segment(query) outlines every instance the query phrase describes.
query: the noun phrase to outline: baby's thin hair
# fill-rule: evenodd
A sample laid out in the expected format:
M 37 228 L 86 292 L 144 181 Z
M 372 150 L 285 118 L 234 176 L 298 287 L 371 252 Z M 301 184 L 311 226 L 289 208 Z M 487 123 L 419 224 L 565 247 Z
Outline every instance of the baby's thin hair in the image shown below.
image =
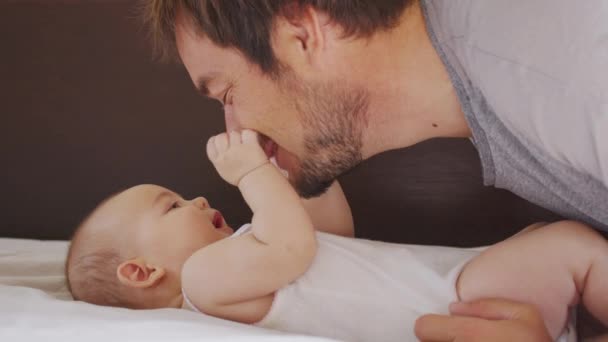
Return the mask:
M 68 261 L 69 266 L 66 269 L 68 282 L 68 286 L 75 300 L 83 301 L 94 304 L 106 306 L 127 307 L 131 306 L 129 302 L 122 293 L 121 286 L 116 277 L 116 270 L 122 260 L 119 253 L 116 250 L 109 248 L 97 250 L 77 257 L 74 260 Z
M 111 199 L 123 191 L 119 191 L 110 196 L 103 201 L 83 220 L 74 233 L 69 248 L 65 266 L 65 272 L 68 288 L 75 300 L 106 306 L 125 307 L 132 307 L 133 303 L 129 299 L 116 276 L 116 270 L 124 259 L 117 248 L 97 246 L 92 240 L 96 237 L 88 236 L 87 227 L 92 216 L 105 204 Z M 97 236 L 101 240 L 103 236 Z

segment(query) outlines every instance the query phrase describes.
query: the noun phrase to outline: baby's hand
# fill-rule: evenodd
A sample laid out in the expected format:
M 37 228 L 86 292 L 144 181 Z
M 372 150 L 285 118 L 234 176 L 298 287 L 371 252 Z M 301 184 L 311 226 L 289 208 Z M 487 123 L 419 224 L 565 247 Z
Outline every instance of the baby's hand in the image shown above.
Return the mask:
M 230 184 L 237 186 L 242 178 L 246 175 L 264 164 L 269 162 L 268 158 L 259 144 L 257 132 L 250 130 L 244 130 L 241 132 L 233 131 L 228 134 L 224 133 L 210 138 L 207 144 L 207 155 L 222 178 Z

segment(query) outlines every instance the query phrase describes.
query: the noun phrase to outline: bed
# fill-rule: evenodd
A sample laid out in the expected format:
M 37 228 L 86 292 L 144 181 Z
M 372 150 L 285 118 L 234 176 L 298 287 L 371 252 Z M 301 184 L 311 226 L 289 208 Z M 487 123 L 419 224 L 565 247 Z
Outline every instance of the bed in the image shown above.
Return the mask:
M 0 127 L 0 184 L 3 191 L 0 205 L 0 340 L 65 340 L 109 341 L 223 339 L 241 341 L 296 339 L 289 336 L 180 311 L 168 310 L 146 312 L 96 307 L 71 301 L 65 286 L 62 270 L 66 244 L 77 224 L 103 197 L 138 183 L 153 183 L 166 186 L 188 197 L 204 195 L 225 214 L 230 224 L 237 226 L 249 221 L 251 214 L 237 191 L 224 183 L 203 156 L 203 147 L 207 137 L 222 130 L 223 120 L 219 104 L 198 97 L 181 65 L 155 63 L 145 39 L 145 33 L 136 17 L 136 1 L 23 0 L 0 2 L 0 37 L 3 52 L 0 56 L 0 103 L 3 121 Z M 394 242 L 459 246 L 463 247 L 485 245 L 504 239 L 532 222 L 557 220 L 558 216 L 504 191 L 483 187 L 479 159 L 473 145 L 467 139 L 436 139 L 408 149 L 389 152 L 370 159 L 340 178 L 354 214 L 357 236 Z M 297 337 L 304 342 L 312 337 Z
M 170 309 L 147 311 L 140 311 L 103 307 L 73 301 L 65 284 L 63 266 L 68 244 L 64 241 L 45 241 L 18 239 L 0 239 L 0 341 L 70 341 L 74 340 L 95 341 L 202 341 L 206 340 L 223 341 L 296 341 L 309 342 L 330 340 L 317 337 L 288 335 L 272 331 L 218 319 L 184 310 Z

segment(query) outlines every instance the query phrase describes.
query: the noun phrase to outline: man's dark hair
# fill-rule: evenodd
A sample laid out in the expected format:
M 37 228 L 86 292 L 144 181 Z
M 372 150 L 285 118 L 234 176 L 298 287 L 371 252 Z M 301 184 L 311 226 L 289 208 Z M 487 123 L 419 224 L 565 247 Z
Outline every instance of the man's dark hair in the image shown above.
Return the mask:
M 403 12 L 414 0 L 144 0 L 144 19 L 149 29 L 156 49 L 162 56 L 167 57 L 175 54 L 175 21 L 178 11 L 190 22 L 198 33 L 207 37 L 216 44 L 223 47 L 233 47 L 241 52 L 252 62 L 260 66 L 263 71 L 268 72 L 276 71 L 278 64 L 271 46 L 271 34 L 275 17 L 280 16 L 288 17 L 309 6 L 327 14 L 331 20 L 341 26 L 344 37 L 368 37 L 380 30 L 387 30 L 396 26 Z

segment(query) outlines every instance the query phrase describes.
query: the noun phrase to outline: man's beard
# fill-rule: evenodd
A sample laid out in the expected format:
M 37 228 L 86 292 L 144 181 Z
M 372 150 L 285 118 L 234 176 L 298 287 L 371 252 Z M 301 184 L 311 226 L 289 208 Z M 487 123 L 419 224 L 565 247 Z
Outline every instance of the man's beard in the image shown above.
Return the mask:
M 292 97 L 300 117 L 303 129 L 304 153 L 299 159 L 299 164 L 296 173 L 289 176 L 293 185 L 300 196 L 304 198 L 310 198 L 322 195 L 331 185 L 337 177 L 354 167 L 362 161 L 363 132 L 368 123 L 369 96 L 367 90 L 361 87 L 349 86 L 338 82 L 308 83 L 298 79 L 291 71 L 283 71 L 280 82 L 287 94 Z

